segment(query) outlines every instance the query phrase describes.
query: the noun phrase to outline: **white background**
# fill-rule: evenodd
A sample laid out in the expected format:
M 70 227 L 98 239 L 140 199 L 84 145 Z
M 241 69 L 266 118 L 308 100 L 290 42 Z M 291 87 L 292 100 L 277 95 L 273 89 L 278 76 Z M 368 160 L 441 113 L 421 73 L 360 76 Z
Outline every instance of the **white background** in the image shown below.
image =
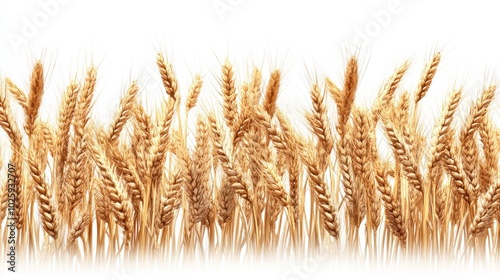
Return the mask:
M 469 99 L 475 96 L 484 83 L 497 80 L 500 57 L 500 18 L 495 1 L 440 1 L 396 0 L 359 1 L 211 0 L 169 1 L 28 0 L 18 1 L 0 0 L 0 75 L 10 78 L 27 90 L 30 67 L 35 59 L 42 58 L 48 70 L 46 97 L 42 106 L 42 116 L 51 118 L 64 88 L 71 78 L 81 78 L 85 67 L 93 62 L 98 68 L 97 100 L 94 112 L 95 116 L 106 116 L 113 111 L 123 90 L 131 80 L 137 79 L 148 94 L 161 91 L 155 67 L 155 54 L 159 51 L 166 53 L 172 62 L 179 77 L 180 88 L 185 93 L 194 74 L 201 73 L 206 80 L 201 96 L 205 104 L 217 96 L 215 76 L 220 73 L 220 63 L 227 57 L 235 64 L 239 81 L 244 79 L 254 65 L 262 67 L 265 72 L 279 66 L 286 73 L 278 104 L 302 123 L 304 110 L 308 108 L 307 90 L 315 75 L 321 81 L 326 74 L 340 83 L 346 56 L 357 53 L 363 66 L 357 102 L 368 106 L 384 80 L 398 64 L 408 58 L 412 64 L 409 74 L 403 84 L 408 90 L 415 87 L 422 69 L 432 53 L 437 50 L 442 51 L 443 59 L 428 96 L 424 101 L 424 116 L 434 120 L 445 93 L 455 86 L 464 85 Z M 495 101 L 492 108 L 497 116 L 498 106 Z

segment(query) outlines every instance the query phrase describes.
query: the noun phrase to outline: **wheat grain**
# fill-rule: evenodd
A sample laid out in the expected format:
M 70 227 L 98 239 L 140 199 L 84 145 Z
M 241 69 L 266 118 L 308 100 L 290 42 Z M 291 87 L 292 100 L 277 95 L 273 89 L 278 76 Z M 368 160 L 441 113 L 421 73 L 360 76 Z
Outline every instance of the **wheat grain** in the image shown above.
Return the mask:
M 280 70 L 274 70 L 271 74 L 270 78 L 269 79 L 264 98 L 263 103 L 264 101 L 263 106 L 268 114 L 271 116 L 273 116 L 275 112 L 276 108 L 276 103 L 278 96 L 280 88 L 281 78 L 281 74 Z
M 323 176 L 320 172 L 319 167 L 315 162 L 314 158 L 310 158 L 306 164 L 310 181 L 310 186 L 314 191 L 315 196 L 318 204 L 319 210 L 321 214 L 322 222 L 325 229 L 329 234 L 335 238 L 339 238 L 339 224 L 337 216 L 337 212 L 335 208 L 331 199 L 330 193 L 324 180 Z
M 432 60 L 427 64 L 423 73 L 422 74 L 421 79 L 415 94 L 415 103 L 418 103 L 426 94 L 435 75 L 437 71 L 437 69 L 441 59 L 441 55 L 440 52 L 436 52 L 433 56 Z
M 45 169 L 41 159 L 45 157 L 44 150 L 31 149 L 29 155 L 29 160 L 28 160 L 31 176 L 35 183 L 35 188 L 37 192 L 37 198 L 39 210 L 43 228 L 48 235 L 57 240 L 59 233 L 59 221 L 57 215 L 57 209 L 52 198 L 52 191 L 46 181 L 44 173 Z M 42 136 L 41 126 L 35 126 L 33 133 L 34 140 Z
M 493 216 L 498 210 L 500 203 L 500 184 L 496 181 L 481 198 L 480 197 L 478 210 L 470 227 L 471 234 L 474 236 L 478 236 L 479 235 L 490 227 L 493 221 Z
M 237 115 L 238 108 L 237 107 L 236 97 L 235 84 L 234 74 L 232 66 L 227 59 L 222 67 L 221 90 L 222 95 L 223 99 L 223 112 L 226 123 L 229 128 L 233 129 L 235 120 Z
M 117 140 L 127 121 L 132 115 L 133 111 L 133 107 L 135 103 L 139 89 L 136 82 L 132 82 L 127 91 L 124 97 L 121 99 L 119 109 L 117 114 L 116 114 L 111 126 L 108 138 L 111 143 L 115 143 Z
M 333 137 L 330 129 L 330 125 L 328 120 L 324 95 L 317 84 L 313 84 L 312 88 L 310 92 L 313 103 L 313 113 L 306 116 L 315 134 L 318 138 L 325 152 L 325 155 L 328 156 L 332 150 L 334 145 L 333 141 Z
M 215 151 L 220 162 L 223 168 L 224 172 L 228 178 L 229 184 L 234 188 L 236 193 L 246 200 L 252 205 L 252 192 L 245 183 L 242 178 L 240 172 L 237 171 L 228 155 L 225 151 L 222 145 L 222 141 L 219 127 L 216 119 L 214 115 L 209 115 L 208 118 L 210 123 L 211 129 L 211 134 L 213 138 L 213 143 Z
M 194 78 L 192 83 L 189 89 L 188 95 L 186 103 L 186 111 L 190 112 L 189 111 L 196 106 L 197 101 L 203 85 L 203 80 L 202 80 L 200 75 L 198 73 Z
M 164 88 L 166 92 L 171 98 L 175 100 L 177 99 L 178 89 L 177 79 L 176 78 L 172 66 L 165 58 L 162 53 L 158 53 L 156 58 L 157 62 L 157 66 L 163 83 Z
M 34 66 L 32 71 L 30 83 L 30 89 L 27 102 L 26 118 L 25 129 L 28 135 L 31 135 L 34 127 L 35 120 L 37 119 L 44 91 L 44 69 L 41 62 L 37 61 Z

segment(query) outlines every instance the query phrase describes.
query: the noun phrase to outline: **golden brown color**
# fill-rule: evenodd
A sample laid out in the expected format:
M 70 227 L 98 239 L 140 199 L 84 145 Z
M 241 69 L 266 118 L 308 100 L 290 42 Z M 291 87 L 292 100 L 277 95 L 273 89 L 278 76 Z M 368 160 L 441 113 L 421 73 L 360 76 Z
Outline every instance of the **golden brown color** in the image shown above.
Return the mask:
M 349 257 L 385 265 L 393 261 L 417 259 L 436 264 L 442 257 L 451 256 L 458 264 L 486 258 L 489 265 L 499 261 L 500 235 L 499 128 L 489 111 L 495 108 L 496 84 L 486 85 L 479 98 L 472 104 L 464 122 L 456 117 L 464 92 L 460 87 L 450 92 L 432 132 L 424 130 L 430 118 L 417 106 L 431 88 L 441 57 L 438 51 L 427 64 L 415 89 L 402 88 L 402 81 L 411 63 L 403 62 L 383 84 L 372 106 L 358 104 L 356 98 L 361 74 L 356 56 L 348 57 L 341 82 L 325 77 L 311 82 L 308 93 L 312 107 L 301 120 L 309 130 L 299 129 L 295 119 L 281 108 L 277 97 L 284 94 L 282 69 L 273 69 L 266 78 L 257 67 L 238 84 L 232 64 L 227 60 L 223 63 L 215 96 L 222 95 L 222 104 L 211 111 L 195 110 L 200 95 L 206 94 L 201 75 L 195 75 L 185 93 L 180 87 L 173 67 L 162 53 L 157 55 L 157 65 L 164 87 L 160 104 L 151 111 L 138 98 L 144 89 L 136 82 L 130 83 L 110 124 L 92 119 L 95 87 L 100 82 L 96 67 L 90 66 L 82 80 L 71 80 L 64 91 L 55 124 L 40 119 L 45 89 L 44 65 L 38 60 L 33 68 L 28 89 L 22 89 L 9 79 L 0 80 L 0 127 L 5 132 L 0 171 L 7 173 L 8 162 L 15 166 L 17 200 L 13 213 L 7 211 L 9 189 L 3 175 L 0 190 L 0 221 L 3 230 L 8 216 L 17 218 L 19 255 L 22 262 L 31 263 L 37 253 L 52 261 L 70 260 L 74 268 L 84 264 L 125 262 L 145 258 L 174 263 L 190 260 L 202 262 L 214 258 L 256 258 L 270 255 L 289 258 L 313 256 L 327 246 L 338 248 L 335 258 Z M 25 116 L 25 123 L 19 123 L 16 118 L 19 108 Z M 1 230 L 0 237 L 4 243 L 6 231 Z M 1 246 L 0 254 L 5 255 L 6 246 Z M 188 119 L 196 120 L 192 127 Z

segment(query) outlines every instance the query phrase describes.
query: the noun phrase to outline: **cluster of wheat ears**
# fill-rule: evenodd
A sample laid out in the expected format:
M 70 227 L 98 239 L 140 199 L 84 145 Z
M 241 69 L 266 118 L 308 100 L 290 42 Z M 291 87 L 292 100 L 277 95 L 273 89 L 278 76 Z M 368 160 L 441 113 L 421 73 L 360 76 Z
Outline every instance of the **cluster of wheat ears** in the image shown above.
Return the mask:
M 333 255 L 383 263 L 405 259 L 437 260 L 449 257 L 460 263 L 483 259 L 496 263 L 500 245 L 500 186 L 498 172 L 500 128 L 494 125 L 488 109 L 495 96 L 496 85 L 487 85 L 476 102 L 472 104 L 464 121 L 453 119 L 464 93 L 459 89 L 450 92 L 431 136 L 423 133 L 419 125 L 419 103 L 428 91 L 441 59 L 438 51 L 426 65 L 416 89 L 402 90 L 400 84 L 410 65 L 403 62 L 384 83 L 372 107 L 366 108 L 354 104 L 360 72 L 356 56 L 347 59 L 342 83 L 335 84 L 329 77 L 312 83 L 309 91 L 312 108 L 303 118 L 310 128 L 309 133 L 299 130 L 276 104 L 283 73 L 277 68 L 266 79 L 256 67 L 246 81 L 236 85 L 233 66 L 226 59 L 218 78 L 223 102 L 219 112 L 193 111 L 204 83 L 199 75 L 195 76 L 186 94 L 180 92 L 174 69 L 164 55 L 158 54 L 157 65 L 164 87 L 162 102 L 151 113 L 137 98 L 142 89 L 133 81 L 124 94 L 110 126 L 105 126 L 90 117 L 98 75 L 95 67 L 88 67 L 84 79 L 71 81 L 64 92 L 55 125 L 41 120 L 39 110 L 44 92 L 44 68 L 41 62 L 34 63 L 27 92 L 7 78 L 2 80 L 0 91 L 0 124 L 10 144 L 4 146 L 3 181 L 0 191 L 1 255 L 8 251 L 6 219 L 8 212 L 7 162 L 14 165 L 17 179 L 15 211 L 17 257 L 25 263 L 69 259 L 73 263 L 112 263 L 123 259 L 142 260 L 149 258 L 172 263 L 217 258 L 273 256 L 288 257 L 314 255 L 328 247 Z M 393 152 L 382 156 L 378 144 L 385 141 Z M 197 119 L 195 127 L 188 130 L 188 117 Z M 15 118 L 15 109 L 24 110 L 24 119 Z M 187 133 L 194 133 L 195 143 L 189 146 Z M 329 97 L 337 107 L 328 108 Z

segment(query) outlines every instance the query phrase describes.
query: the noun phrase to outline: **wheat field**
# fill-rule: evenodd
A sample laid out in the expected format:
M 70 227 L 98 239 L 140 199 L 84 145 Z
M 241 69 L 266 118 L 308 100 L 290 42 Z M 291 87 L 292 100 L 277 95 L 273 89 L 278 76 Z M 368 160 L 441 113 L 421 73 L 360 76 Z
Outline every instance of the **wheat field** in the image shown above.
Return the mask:
M 441 52 L 436 52 L 426 63 L 416 88 L 402 88 L 401 83 L 410 66 L 409 61 L 398 65 L 384 82 L 372 106 L 360 106 L 355 103 L 360 76 L 357 56 L 348 57 L 344 66 L 342 83 L 336 83 L 328 77 L 320 77 L 309 85 L 311 110 L 301 120 L 310 129 L 302 131 L 277 103 L 284 75 L 281 69 L 273 69 L 266 78 L 258 67 L 243 81 L 236 83 L 234 67 L 228 59 L 219 67 L 217 92 L 205 90 L 202 76 L 196 74 L 185 92 L 180 90 L 174 67 L 162 52 L 157 55 L 157 68 L 164 87 L 160 103 L 150 110 L 137 97 L 145 91 L 138 82 L 132 82 L 125 91 L 109 125 L 91 117 L 99 75 L 97 67 L 89 66 L 84 77 L 67 82 L 54 122 L 44 121 L 38 114 L 46 89 L 46 69 L 40 60 L 33 65 L 27 89 L 8 78 L 2 78 L 0 89 L 0 125 L 3 131 L 0 196 L 0 254 L 4 256 L 11 252 L 9 238 L 14 233 L 17 265 L 21 271 L 37 264 L 50 272 L 65 263 L 70 269 L 128 264 L 153 261 L 169 267 L 227 259 L 252 260 L 279 259 L 296 260 L 326 254 L 334 260 L 381 266 L 405 262 L 438 265 L 445 259 L 457 266 L 480 264 L 493 267 L 499 264 L 500 244 L 500 183 L 498 174 L 500 150 L 500 126 L 494 122 L 490 108 L 497 91 L 496 84 L 485 84 L 477 100 L 468 107 L 465 119 L 456 118 L 456 111 L 467 92 L 460 88 L 450 89 L 431 134 L 421 130 L 420 122 L 427 117 L 419 106 L 428 92 L 441 60 Z M 221 96 L 223 101 L 207 110 L 195 110 L 200 94 Z M 381 141 L 391 149 L 386 153 L 379 152 Z M 8 221 L 14 221 L 16 230 L 11 232 Z M 188 142 L 188 134 L 193 135 L 194 143 Z

